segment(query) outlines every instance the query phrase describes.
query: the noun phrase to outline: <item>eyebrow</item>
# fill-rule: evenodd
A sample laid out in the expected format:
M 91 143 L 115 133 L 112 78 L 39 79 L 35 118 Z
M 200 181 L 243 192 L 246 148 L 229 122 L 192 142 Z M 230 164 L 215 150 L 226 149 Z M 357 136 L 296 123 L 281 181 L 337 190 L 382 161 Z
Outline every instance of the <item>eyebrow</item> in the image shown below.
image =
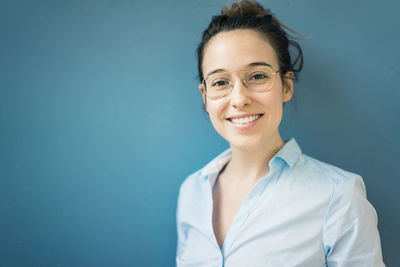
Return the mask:
M 249 64 L 248 63 L 247 67 L 262 66 L 266 66 L 271 68 L 272 70 L 272 66 L 269 64 L 265 62 L 253 62 Z M 225 69 L 216 69 L 208 73 L 206 77 L 207 77 L 213 74 L 221 72 L 229 72 Z
M 272 65 L 269 64 L 265 62 L 252 62 L 254 63 L 250 63 L 248 66 L 250 67 L 255 66 L 261 66 L 259 65 L 263 66 L 267 66 L 271 68 L 272 68 Z

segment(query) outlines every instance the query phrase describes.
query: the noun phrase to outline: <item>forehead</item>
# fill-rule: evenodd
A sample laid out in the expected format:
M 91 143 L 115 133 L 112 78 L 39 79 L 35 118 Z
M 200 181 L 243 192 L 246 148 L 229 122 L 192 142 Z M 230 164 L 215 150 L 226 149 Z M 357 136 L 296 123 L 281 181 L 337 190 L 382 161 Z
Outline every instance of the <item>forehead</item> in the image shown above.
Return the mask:
M 202 68 L 204 73 L 217 69 L 223 69 L 229 71 L 237 71 L 254 62 L 264 62 L 270 64 L 274 69 L 278 69 L 278 64 L 275 51 L 274 50 L 267 39 L 261 34 L 253 30 L 249 30 L 237 30 L 219 33 L 212 38 L 211 39 L 206 46 L 204 51 Z

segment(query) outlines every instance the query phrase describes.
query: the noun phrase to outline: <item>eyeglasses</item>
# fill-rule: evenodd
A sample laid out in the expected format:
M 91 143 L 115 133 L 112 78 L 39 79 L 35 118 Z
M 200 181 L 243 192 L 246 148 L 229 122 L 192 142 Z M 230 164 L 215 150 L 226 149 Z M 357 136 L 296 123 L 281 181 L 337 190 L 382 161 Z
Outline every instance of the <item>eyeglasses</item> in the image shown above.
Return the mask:
M 274 76 L 282 70 L 273 71 L 270 67 L 264 66 L 258 66 L 256 67 L 234 72 L 218 72 L 210 75 L 205 78 L 202 83 L 206 97 L 212 99 L 218 99 L 229 95 L 230 94 L 234 84 L 234 80 L 232 76 L 233 73 L 238 73 L 241 80 L 244 85 L 249 89 L 253 90 L 257 92 L 265 92 L 269 91 L 272 87 L 273 81 Z

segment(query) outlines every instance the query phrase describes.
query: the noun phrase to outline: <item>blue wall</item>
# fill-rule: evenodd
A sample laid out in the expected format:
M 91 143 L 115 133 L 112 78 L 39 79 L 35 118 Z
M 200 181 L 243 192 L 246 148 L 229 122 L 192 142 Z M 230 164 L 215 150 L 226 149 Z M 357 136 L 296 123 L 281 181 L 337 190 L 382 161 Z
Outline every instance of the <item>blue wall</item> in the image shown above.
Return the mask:
M 228 146 L 214 131 L 203 111 L 197 87 L 195 50 L 203 30 L 225 1 L 106 1 L 22 1 L 0 0 L 0 266 L 173 266 L 175 254 L 175 204 L 179 185 L 188 174 L 196 170 Z M 305 153 L 362 175 L 367 187 L 368 197 L 378 212 L 384 259 L 388 266 L 400 266 L 398 248 L 400 217 L 400 196 L 397 192 L 400 185 L 398 166 L 400 146 L 399 100 L 400 96 L 399 35 L 397 20 L 400 2 L 396 0 L 377 1 L 269 0 L 269 6 L 285 24 L 313 38 L 301 42 L 305 57 L 305 68 L 296 87 L 296 107 L 289 105 L 281 128 L 284 138 L 295 136 Z

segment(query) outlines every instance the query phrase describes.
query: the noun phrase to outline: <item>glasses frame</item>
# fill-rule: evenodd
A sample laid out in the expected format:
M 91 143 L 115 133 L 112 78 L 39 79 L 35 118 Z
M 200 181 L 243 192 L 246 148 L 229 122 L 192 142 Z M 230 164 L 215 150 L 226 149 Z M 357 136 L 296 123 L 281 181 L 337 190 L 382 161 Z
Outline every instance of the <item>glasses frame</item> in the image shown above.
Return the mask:
M 234 83 L 234 81 L 229 81 L 229 85 L 226 90 L 224 94 L 222 96 L 214 97 L 210 98 L 207 94 L 207 92 L 206 79 L 209 77 L 205 77 L 207 78 L 204 78 L 201 84 L 202 88 L 203 86 L 205 96 L 209 99 L 215 100 L 218 99 L 223 98 L 227 96 L 231 93 Z M 272 72 L 271 83 L 268 89 L 265 89 L 266 91 L 262 90 L 262 91 L 251 88 L 248 84 L 246 80 L 239 76 L 240 79 L 242 83 L 247 89 L 257 92 L 264 92 L 268 91 L 272 87 L 274 76 L 275 78 L 276 74 L 282 71 L 280 68 L 278 71 Z M 228 74 L 239 73 L 247 71 L 245 70 L 239 70 L 241 71 L 236 71 L 230 72 L 226 71 L 220 73 Z

